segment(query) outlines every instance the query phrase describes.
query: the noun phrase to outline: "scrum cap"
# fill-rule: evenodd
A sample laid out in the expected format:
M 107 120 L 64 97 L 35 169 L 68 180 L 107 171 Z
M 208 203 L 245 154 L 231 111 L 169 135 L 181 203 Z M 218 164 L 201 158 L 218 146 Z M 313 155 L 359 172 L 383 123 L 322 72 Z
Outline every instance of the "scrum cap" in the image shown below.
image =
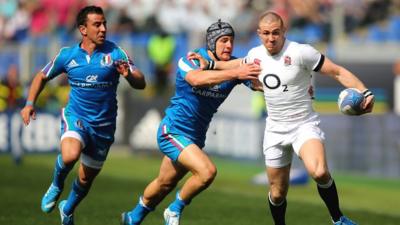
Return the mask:
M 234 32 L 233 28 L 230 24 L 226 22 L 222 22 L 220 18 L 218 21 L 212 24 L 207 28 L 206 39 L 207 49 L 211 51 L 215 56 L 216 54 L 216 43 L 218 39 L 222 36 L 233 36 L 234 38 Z

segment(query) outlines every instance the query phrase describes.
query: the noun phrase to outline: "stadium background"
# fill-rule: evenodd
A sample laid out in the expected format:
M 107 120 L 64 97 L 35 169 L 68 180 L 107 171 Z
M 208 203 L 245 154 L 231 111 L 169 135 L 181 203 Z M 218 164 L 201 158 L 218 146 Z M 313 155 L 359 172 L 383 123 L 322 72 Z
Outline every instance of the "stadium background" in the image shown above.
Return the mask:
M 187 0 L 71 0 L 67 1 L 45 0 L 1 0 L 0 8 L 0 159 L 13 158 L 17 166 L 0 165 L 0 170 L 30 170 L 31 160 L 42 155 L 48 164 L 53 164 L 54 153 L 59 150 L 59 110 L 68 100 L 68 86 L 64 75 L 50 82 L 36 103 L 40 113 L 37 120 L 24 129 L 18 113 L 24 104 L 28 86 L 34 74 L 56 55 L 60 47 L 75 44 L 80 38 L 74 26 L 76 11 L 85 4 L 95 4 L 104 7 L 107 16 L 108 39 L 113 40 L 129 52 L 137 66 L 145 72 L 148 85 L 145 91 L 134 91 L 121 79 L 118 98 L 119 110 L 116 143 L 112 149 L 116 152 L 123 149 L 136 164 L 143 154 L 159 157 L 155 137 L 158 124 L 174 90 L 174 74 L 177 60 L 189 50 L 203 46 L 205 28 L 219 18 L 232 24 L 236 32 L 234 55 L 240 57 L 246 55 L 248 49 L 259 44 L 255 31 L 257 16 L 266 9 L 275 10 L 282 15 L 289 26 L 288 39 L 311 44 L 335 61 L 357 74 L 376 95 L 375 111 L 370 115 L 351 117 L 339 114 L 336 104 L 338 94 L 342 88 L 334 81 L 316 74 L 314 78 L 316 94 L 315 107 L 322 117 L 322 127 L 327 137 L 326 145 L 330 168 L 339 173 L 367 176 L 368 182 L 378 177 L 397 181 L 400 176 L 400 133 L 399 106 L 400 96 L 396 96 L 396 83 L 400 78 L 400 71 L 394 69 L 396 63 L 400 63 L 400 0 L 207 0 L 203 1 Z M 265 115 L 262 96 L 249 92 L 246 88 L 238 87 L 230 96 L 213 119 L 206 141 L 206 151 L 218 158 L 233 160 L 244 166 L 249 163 L 259 166 L 261 173 L 263 163 L 261 146 Z M 0 221 L 9 219 L 0 214 Z M 392 192 L 400 196 L 396 182 L 397 189 Z M 398 219 L 399 213 L 391 212 Z M 296 167 L 301 168 L 300 164 L 295 162 Z M 0 184 L 4 179 L 8 176 L 0 178 Z M 254 178 L 249 175 L 246 179 Z

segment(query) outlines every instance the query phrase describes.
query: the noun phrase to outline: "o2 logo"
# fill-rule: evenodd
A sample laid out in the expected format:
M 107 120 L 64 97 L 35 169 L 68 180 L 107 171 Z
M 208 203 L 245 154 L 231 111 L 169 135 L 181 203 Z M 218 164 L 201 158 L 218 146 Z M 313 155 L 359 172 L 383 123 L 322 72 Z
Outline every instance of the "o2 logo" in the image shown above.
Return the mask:
M 280 79 L 276 74 L 268 74 L 264 76 L 263 81 L 264 85 L 268 88 L 272 90 L 275 89 L 279 88 L 281 86 L 283 87 L 283 92 L 287 92 L 288 91 L 287 84 L 281 85 L 281 80 Z

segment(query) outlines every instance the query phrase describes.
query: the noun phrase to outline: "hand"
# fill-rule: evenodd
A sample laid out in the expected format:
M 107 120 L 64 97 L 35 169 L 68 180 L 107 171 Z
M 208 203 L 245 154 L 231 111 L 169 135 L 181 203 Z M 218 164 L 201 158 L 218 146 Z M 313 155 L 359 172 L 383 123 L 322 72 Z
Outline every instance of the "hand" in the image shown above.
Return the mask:
M 251 80 L 252 88 L 254 90 L 263 92 L 263 86 L 262 82 L 257 79 L 258 80 Z
M 27 105 L 21 110 L 20 114 L 22 118 L 23 122 L 25 125 L 25 126 L 29 125 L 30 121 L 30 117 L 31 118 L 34 120 L 36 120 L 36 113 L 34 107 L 31 105 Z
M 200 64 L 200 68 L 203 70 L 206 70 L 208 67 L 209 61 L 205 59 L 198 53 L 193 52 L 189 52 L 187 55 L 187 59 L 190 60 L 198 60 Z
M 128 67 L 130 67 L 128 61 L 120 60 L 118 60 L 114 62 L 114 65 L 118 73 L 125 77 L 127 77 L 128 76 L 130 72 L 130 68 Z
M 374 97 L 375 96 L 371 95 L 364 99 L 364 100 L 362 104 L 363 111 L 363 115 L 364 113 L 368 113 L 372 112 L 372 111 L 374 104 Z
M 261 71 L 261 67 L 258 65 L 254 63 L 249 63 L 251 64 L 243 64 L 239 67 L 236 70 L 238 75 L 237 79 L 244 80 L 258 80 L 258 77 Z

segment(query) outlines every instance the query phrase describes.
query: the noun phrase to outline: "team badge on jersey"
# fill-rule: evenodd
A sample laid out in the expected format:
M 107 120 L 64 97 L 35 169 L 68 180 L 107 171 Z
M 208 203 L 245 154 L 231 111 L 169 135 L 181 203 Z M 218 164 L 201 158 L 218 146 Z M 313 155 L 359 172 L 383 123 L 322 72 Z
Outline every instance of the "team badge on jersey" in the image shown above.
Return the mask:
M 103 55 L 103 57 L 100 63 L 102 66 L 106 66 L 108 67 L 112 65 L 113 63 L 112 59 L 110 54 L 105 54 L 107 55 Z
M 285 56 L 284 59 L 284 65 L 287 66 L 288 66 L 292 64 L 291 59 L 291 57 L 289 56 Z

